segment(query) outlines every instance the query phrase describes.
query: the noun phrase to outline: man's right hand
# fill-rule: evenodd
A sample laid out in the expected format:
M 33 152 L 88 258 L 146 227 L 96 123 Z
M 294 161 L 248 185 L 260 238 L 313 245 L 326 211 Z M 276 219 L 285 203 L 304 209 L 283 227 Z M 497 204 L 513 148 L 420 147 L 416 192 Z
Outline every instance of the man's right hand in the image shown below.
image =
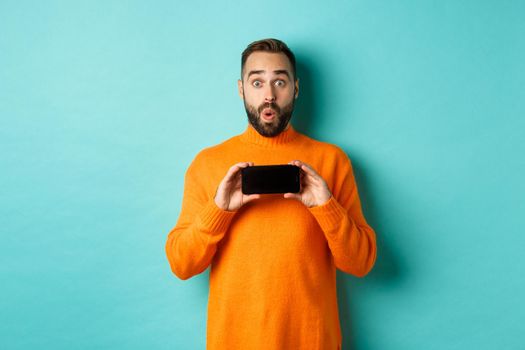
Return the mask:
M 242 193 L 242 188 L 241 169 L 249 166 L 253 166 L 254 162 L 240 162 L 231 167 L 219 185 L 214 199 L 216 204 L 221 210 L 234 211 L 238 209 L 243 205 L 253 200 L 260 198 L 261 194 L 256 194 L 246 195 Z

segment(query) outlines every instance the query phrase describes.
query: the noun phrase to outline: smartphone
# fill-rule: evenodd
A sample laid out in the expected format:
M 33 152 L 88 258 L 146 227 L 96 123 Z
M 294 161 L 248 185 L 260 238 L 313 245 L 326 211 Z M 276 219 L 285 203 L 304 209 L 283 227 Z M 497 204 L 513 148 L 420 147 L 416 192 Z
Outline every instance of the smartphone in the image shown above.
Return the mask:
M 249 166 L 241 170 L 242 186 L 242 194 L 260 194 L 283 193 L 296 193 L 300 192 L 300 168 L 296 166 L 287 164 L 289 165 L 275 165 Z

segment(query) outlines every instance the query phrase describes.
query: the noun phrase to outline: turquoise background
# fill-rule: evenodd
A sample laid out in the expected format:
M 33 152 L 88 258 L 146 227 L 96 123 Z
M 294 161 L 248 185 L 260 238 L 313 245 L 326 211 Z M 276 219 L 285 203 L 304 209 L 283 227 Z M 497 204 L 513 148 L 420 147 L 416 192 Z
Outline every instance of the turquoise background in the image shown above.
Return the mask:
M 525 323 L 524 234 L 525 26 L 523 1 L 274 1 L 257 2 L 5 1 L 0 1 L 0 286 L 0 348 L 8 349 L 205 349 L 208 271 L 184 282 L 172 275 L 164 251 L 165 239 L 179 216 L 185 170 L 199 150 L 242 132 L 248 123 L 237 89 L 241 51 L 252 41 L 268 37 L 282 38 L 297 54 L 301 90 L 293 122 L 299 131 L 342 147 L 353 161 L 365 216 L 377 233 L 379 258 L 373 271 L 362 280 L 339 272 L 338 289 L 345 349 L 525 349 Z

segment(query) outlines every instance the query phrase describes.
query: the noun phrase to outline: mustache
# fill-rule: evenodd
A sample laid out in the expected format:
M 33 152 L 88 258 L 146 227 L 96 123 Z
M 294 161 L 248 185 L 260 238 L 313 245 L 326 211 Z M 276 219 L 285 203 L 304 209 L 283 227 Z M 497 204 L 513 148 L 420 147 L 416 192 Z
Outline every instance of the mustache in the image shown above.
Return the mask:
M 280 109 L 278 105 L 274 103 L 263 103 L 258 109 L 259 114 L 262 113 L 263 110 L 267 108 L 270 108 L 276 111 L 277 114 L 280 114 Z

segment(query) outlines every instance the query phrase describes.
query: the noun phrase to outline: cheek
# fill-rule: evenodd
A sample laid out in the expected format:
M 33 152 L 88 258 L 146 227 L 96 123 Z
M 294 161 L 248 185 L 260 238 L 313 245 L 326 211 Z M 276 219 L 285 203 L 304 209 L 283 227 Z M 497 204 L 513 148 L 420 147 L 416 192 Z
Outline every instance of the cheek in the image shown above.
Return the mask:
M 288 105 L 294 98 L 294 96 L 293 91 L 289 92 L 288 91 L 279 96 L 279 100 L 280 100 L 279 104 L 285 106 L 283 105 Z
M 288 88 L 283 90 L 282 92 L 282 96 L 288 99 L 290 99 L 294 97 L 295 90 L 294 92 L 294 86 L 292 86 Z
M 257 102 L 261 100 L 262 96 L 262 93 L 258 91 L 245 91 L 244 96 L 245 100 L 248 102 L 252 104 L 257 104 Z
M 262 102 L 252 96 L 245 100 L 249 106 L 253 107 L 254 109 L 258 109 L 258 108 Z
M 251 94 L 244 95 L 244 97 L 246 101 L 248 104 L 257 108 L 262 104 L 264 103 L 264 96 L 262 96 L 262 94 L 253 93 Z

